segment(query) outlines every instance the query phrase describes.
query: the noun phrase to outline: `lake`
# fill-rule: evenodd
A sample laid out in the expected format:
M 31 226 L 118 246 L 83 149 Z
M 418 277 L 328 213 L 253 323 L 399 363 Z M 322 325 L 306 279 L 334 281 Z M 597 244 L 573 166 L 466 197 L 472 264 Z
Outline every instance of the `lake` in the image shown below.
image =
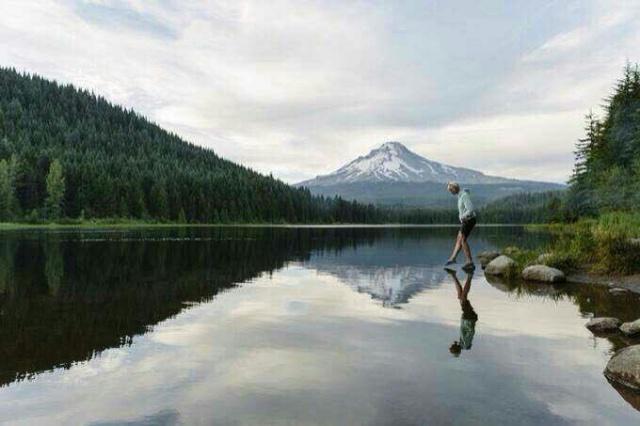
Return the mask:
M 557 425 L 565 424 L 640 425 L 640 396 L 617 391 L 601 373 L 614 350 L 636 342 L 619 337 L 596 337 L 583 326 L 591 315 L 614 315 L 626 321 L 640 316 L 640 298 L 633 294 L 612 295 L 602 286 L 508 283 L 486 278 L 479 268 L 472 277 L 459 270 L 454 278 L 441 267 L 450 252 L 456 228 L 419 227 L 186 227 L 119 230 L 14 231 L 0 234 L 0 424 L 175 425 L 377 425 L 462 424 Z M 533 247 L 546 244 L 551 236 L 514 227 L 488 227 L 475 230 L 470 243 L 474 251 L 508 246 Z

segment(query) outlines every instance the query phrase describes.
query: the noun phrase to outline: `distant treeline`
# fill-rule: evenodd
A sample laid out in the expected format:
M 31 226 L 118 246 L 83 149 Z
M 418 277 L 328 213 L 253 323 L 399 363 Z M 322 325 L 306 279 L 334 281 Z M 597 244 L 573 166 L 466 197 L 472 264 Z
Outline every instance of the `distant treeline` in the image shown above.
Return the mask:
M 566 219 L 566 214 L 563 209 L 566 201 L 566 191 L 550 191 L 538 193 L 525 193 L 510 195 L 480 206 L 477 213 L 481 223 L 501 224 L 524 224 L 561 222 Z M 455 199 L 452 199 L 452 208 L 418 208 L 410 209 L 405 207 L 389 208 L 384 208 L 385 215 L 389 222 L 424 224 L 453 224 L 458 223 L 458 212 L 455 206 Z
M 21 220 L 59 220 L 63 218 L 129 218 L 183 222 L 265 222 L 278 223 L 379 222 L 384 220 L 384 214 L 372 206 L 339 199 L 312 196 L 308 190 L 293 188 L 282 182 L 220 158 L 213 151 L 187 143 L 132 111 L 111 104 L 103 98 L 69 85 L 60 85 L 42 78 L 0 68 L 0 221 Z
M 539 193 L 524 193 L 511 195 L 491 202 L 479 209 L 479 213 L 482 221 L 493 223 L 543 223 L 560 222 L 565 220 L 564 203 L 566 195 L 566 191 L 551 191 Z

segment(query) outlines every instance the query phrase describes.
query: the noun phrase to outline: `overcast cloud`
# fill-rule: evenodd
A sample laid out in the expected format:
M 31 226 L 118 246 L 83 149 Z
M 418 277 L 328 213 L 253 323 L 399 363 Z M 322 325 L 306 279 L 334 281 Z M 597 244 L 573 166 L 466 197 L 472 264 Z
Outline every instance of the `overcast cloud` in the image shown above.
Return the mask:
M 640 1 L 476 1 L 217 0 L 205 1 L 183 0 L 150 1 L 138 0 L 38 1 L 0 0 L 0 64 L 90 89 L 116 103 L 130 107 L 191 142 L 211 148 L 224 157 L 293 183 L 331 170 L 387 140 L 396 140 L 431 159 L 507 177 L 563 181 L 572 173 L 574 141 L 582 135 L 583 117 L 592 107 L 596 112 L 627 61 L 640 61 Z

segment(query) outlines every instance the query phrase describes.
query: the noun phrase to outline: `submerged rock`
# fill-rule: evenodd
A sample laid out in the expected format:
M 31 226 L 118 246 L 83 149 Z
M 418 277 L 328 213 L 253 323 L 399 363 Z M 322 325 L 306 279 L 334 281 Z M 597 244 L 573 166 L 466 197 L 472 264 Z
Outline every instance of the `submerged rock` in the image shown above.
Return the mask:
M 634 336 L 640 334 L 640 319 L 637 319 L 636 321 L 623 323 L 620 327 L 620 329 L 625 335 L 630 336 Z
M 608 290 L 609 293 L 613 295 L 623 295 L 629 293 L 629 290 L 624 288 L 617 287 L 613 287 Z
M 640 345 L 634 345 L 625 348 L 615 353 L 606 366 L 604 373 L 608 379 L 616 383 L 640 392 Z
M 482 268 L 484 268 L 493 260 L 499 256 L 500 256 L 500 253 L 496 251 L 483 251 L 476 256 L 480 262 Z
M 609 382 L 612 386 L 624 400 L 634 408 L 640 412 L 640 391 L 633 389 L 617 383 L 609 379 Z
M 500 255 L 487 264 L 485 271 L 486 274 L 497 275 L 501 276 L 508 275 L 512 269 L 516 267 L 516 262 L 509 257 L 504 255 Z
M 544 265 L 533 265 L 528 267 L 523 270 L 522 275 L 523 279 L 532 281 L 549 282 L 562 282 L 566 280 L 565 274 L 561 270 Z
M 619 319 L 611 317 L 598 317 L 596 318 L 592 318 L 586 325 L 587 328 L 593 332 L 616 332 L 622 323 Z

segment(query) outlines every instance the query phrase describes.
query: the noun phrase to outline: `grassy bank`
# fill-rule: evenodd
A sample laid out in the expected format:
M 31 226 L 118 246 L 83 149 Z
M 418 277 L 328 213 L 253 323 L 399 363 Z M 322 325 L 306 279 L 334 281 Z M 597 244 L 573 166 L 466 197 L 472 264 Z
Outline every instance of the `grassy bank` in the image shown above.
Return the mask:
M 555 242 L 541 251 L 530 251 L 522 250 L 512 247 L 504 249 L 505 254 L 509 255 L 517 262 L 520 267 L 535 263 L 543 263 L 564 270 L 586 269 L 590 272 L 602 274 L 620 274 L 624 275 L 640 272 L 640 217 L 639 213 L 606 213 L 595 219 L 584 219 L 572 224 L 557 224 L 542 226 L 531 226 L 527 228 L 533 232 L 540 229 L 550 230 L 556 237 Z
M 340 222 L 324 223 L 292 223 L 280 222 L 276 223 L 262 222 L 242 222 L 206 223 L 161 222 L 137 220 L 123 219 L 98 219 L 94 220 L 66 220 L 62 222 L 40 222 L 36 223 L 24 222 L 0 222 L 0 231 L 9 230 L 48 229 L 81 228 L 130 228 L 195 227 L 231 227 L 235 226 L 252 227 L 412 227 L 416 226 L 423 227 L 448 227 L 457 228 L 459 224 L 431 224 L 391 222 L 387 223 L 377 223 L 373 224 L 365 223 L 344 223 Z M 523 225 L 501 224 L 482 224 L 483 227 L 500 226 L 521 226 Z

